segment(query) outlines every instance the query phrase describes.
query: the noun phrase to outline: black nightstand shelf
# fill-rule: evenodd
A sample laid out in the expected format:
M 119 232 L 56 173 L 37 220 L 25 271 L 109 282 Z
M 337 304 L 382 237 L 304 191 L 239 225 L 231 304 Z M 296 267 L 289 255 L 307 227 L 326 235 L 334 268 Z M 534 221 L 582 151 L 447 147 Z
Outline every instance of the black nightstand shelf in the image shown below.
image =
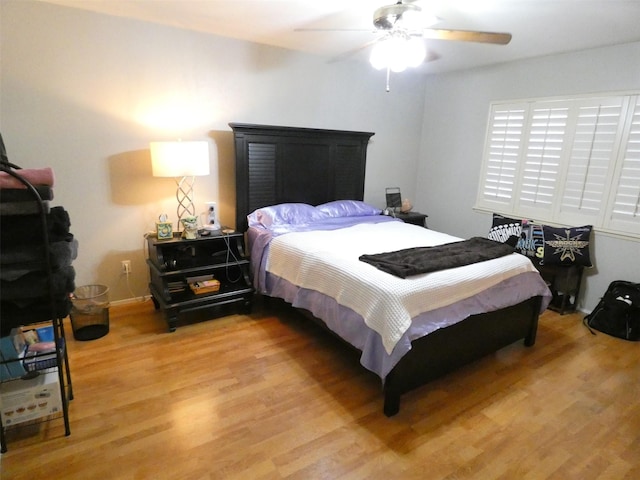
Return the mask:
M 149 285 L 154 305 L 165 312 L 169 331 L 175 331 L 180 314 L 207 309 L 213 317 L 227 314 L 227 307 L 238 307 L 245 312 L 250 312 L 253 292 L 249 275 L 249 262 L 244 255 L 244 235 L 237 232 L 226 234 L 216 232 L 196 239 L 182 239 L 176 234 L 172 240 L 159 240 L 155 237 L 148 237 L 149 256 L 147 260 L 150 270 L 151 281 Z M 221 283 L 218 291 L 195 294 L 188 285 L 198 280 L 213 277 Z

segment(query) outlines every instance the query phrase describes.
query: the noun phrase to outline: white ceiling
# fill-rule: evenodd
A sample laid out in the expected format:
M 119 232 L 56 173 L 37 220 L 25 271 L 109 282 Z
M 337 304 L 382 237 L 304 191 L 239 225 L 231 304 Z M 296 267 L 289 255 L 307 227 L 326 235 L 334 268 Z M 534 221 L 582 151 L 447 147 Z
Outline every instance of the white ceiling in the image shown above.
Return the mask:
M 39 0 L 51 3 L 113 15 L 132 18 L 319 55 L 330 61 L 367 60 L 370 48 L 363 47 L 379 36 L 372 26 L 373 11 L 380 6 L 392 4 L 394 0 Z M 640 0 L 406 0 L 441 18 L 434 28 L 443 28 L 508 32 L 513 35 L 512 41 L 505 46 L 438 40 L 425 40 L 427 46 L 442 57 L 426 64 L 420 69 L 427 73 L 437 73 L 559 53 L 640 41 Z M 360 29 L 364 31 L 299 31 L 295 29 Z M 638 58 L 629 61 L 639 62 Z

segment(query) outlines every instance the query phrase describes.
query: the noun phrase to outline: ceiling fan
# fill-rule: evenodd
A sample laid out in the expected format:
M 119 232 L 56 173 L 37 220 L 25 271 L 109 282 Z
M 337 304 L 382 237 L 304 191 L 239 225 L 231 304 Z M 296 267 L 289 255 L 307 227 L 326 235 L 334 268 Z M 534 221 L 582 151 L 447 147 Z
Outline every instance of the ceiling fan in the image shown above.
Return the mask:
M 348 57 L 373 45 L 370 60 L 373 66 L 378 69 L 387 68 L 387 91 L 389 91 L 389 77 L 390 71 L 398 72 L 410 67 L 417 67 L 425 61 L 432 61 L 441 57 L 433 51 L 427 52 L 422 39 L 432 39 L 484 43 L 500 45 L 505 45 L 509 43 L 512 37 L 510 33 L 429 28 L 442 19 L 436 17 L 422 14 L 422 8 L 415 3 L 399 0 L 397 3 L 380 7 L 375 10 L 373 16 L 374 33 L 382 33 L 383 35 L 354 50 L 345 53 L 337 59 Z M 362 29 L 297 29 L 297 31 L 365 31 Z
M 396 29 L 406 29 L 410 35 L 415 35 L 430 39 L 450 40 L 485 43 L 504 45 L 509 43 L 512 37 L 510 33 L 488 32 L 464 30 L 436 29 L 428 27 L 441 20 L 435 16 L 427 20 L 425 25 L 420 25 L 418 18 L 421 12 L 421 7 L 413 3 L 404 3 L 400 0 L 395 4 L 383 6 L 375 10 L 373 17 L 373 23 L 377 30 L 381 31 L 390 32 Z M 415 17 L 406 19 L 411 16 Z

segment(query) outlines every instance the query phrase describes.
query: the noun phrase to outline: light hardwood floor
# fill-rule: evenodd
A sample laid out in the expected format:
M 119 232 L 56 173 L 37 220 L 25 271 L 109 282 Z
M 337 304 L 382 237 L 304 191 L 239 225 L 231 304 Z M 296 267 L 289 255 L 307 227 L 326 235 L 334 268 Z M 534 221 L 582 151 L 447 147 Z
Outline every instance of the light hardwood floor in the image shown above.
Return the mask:
M 640 344 L 588 333 L 578 314 L 561 316 L 547 311 L 541 316 L 537 344 L 531 349 L 515 344 L 404 396 L 399 415 L 387 419 L 383 414 L 379 379 L 360 367 L 355 356 L 340 343 L 288 309 L 257 306 L 252 316 L 237 315 L 179 327 L 175 333 L 167 333 L 163 318 L 150 301 L 111 308 L 111 331 L 106 337 L 88 342 L 75 342 L 67 326 L 75 399 L 70 403 L 71 435 L 65 438 L 61 420 L 8 431 L 8 452 L 1 457 L 1 479 L 371 479 L 640 479 Z

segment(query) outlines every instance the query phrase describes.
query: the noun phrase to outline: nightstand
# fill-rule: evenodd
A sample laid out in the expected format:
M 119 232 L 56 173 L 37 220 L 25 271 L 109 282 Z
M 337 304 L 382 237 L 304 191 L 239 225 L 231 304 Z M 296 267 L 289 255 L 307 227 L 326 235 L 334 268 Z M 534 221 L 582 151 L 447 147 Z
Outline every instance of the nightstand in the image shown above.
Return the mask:
M 584 267 L 577 265 L 570 265 L 566 266 L 556 265 L 541 265 L 534 261 L 534 264 L 540 273 L 542 277 L 547 283 L 552 293 L 553 297 L 548 308 L 561 314 L 571 313 L 576 311 Z
M 400 219 L 407 223 L 416 225 L 428 228 L 426 221 L 428 215 L 417 212 L 410 212 L 404 213 L 401 212 L 395 213 L 395 217 Z
M 249 262 L 244 253 L 244 234 L 237 232 L 227 234 L 213 232 L 207 236 L 200 236 L 195 239 L 183 239 L 176 232 L 171 240 L 159 240 L 154 236 L 148 236 L 148 257 L 147 261 L 150 271 L 150 290 L 155 307 L 164 311 L 170 332 L 174 331 L 178 323 L 178 317 L 183 313 L 207 309 L 207 319 L 227 313 L 226 306 L 238 306 L 245 313 L 250 312 L 253 290 L 249 276 Z M 214 278 L 220 282 L 218 288 L 198 290 L 199 283 Z

